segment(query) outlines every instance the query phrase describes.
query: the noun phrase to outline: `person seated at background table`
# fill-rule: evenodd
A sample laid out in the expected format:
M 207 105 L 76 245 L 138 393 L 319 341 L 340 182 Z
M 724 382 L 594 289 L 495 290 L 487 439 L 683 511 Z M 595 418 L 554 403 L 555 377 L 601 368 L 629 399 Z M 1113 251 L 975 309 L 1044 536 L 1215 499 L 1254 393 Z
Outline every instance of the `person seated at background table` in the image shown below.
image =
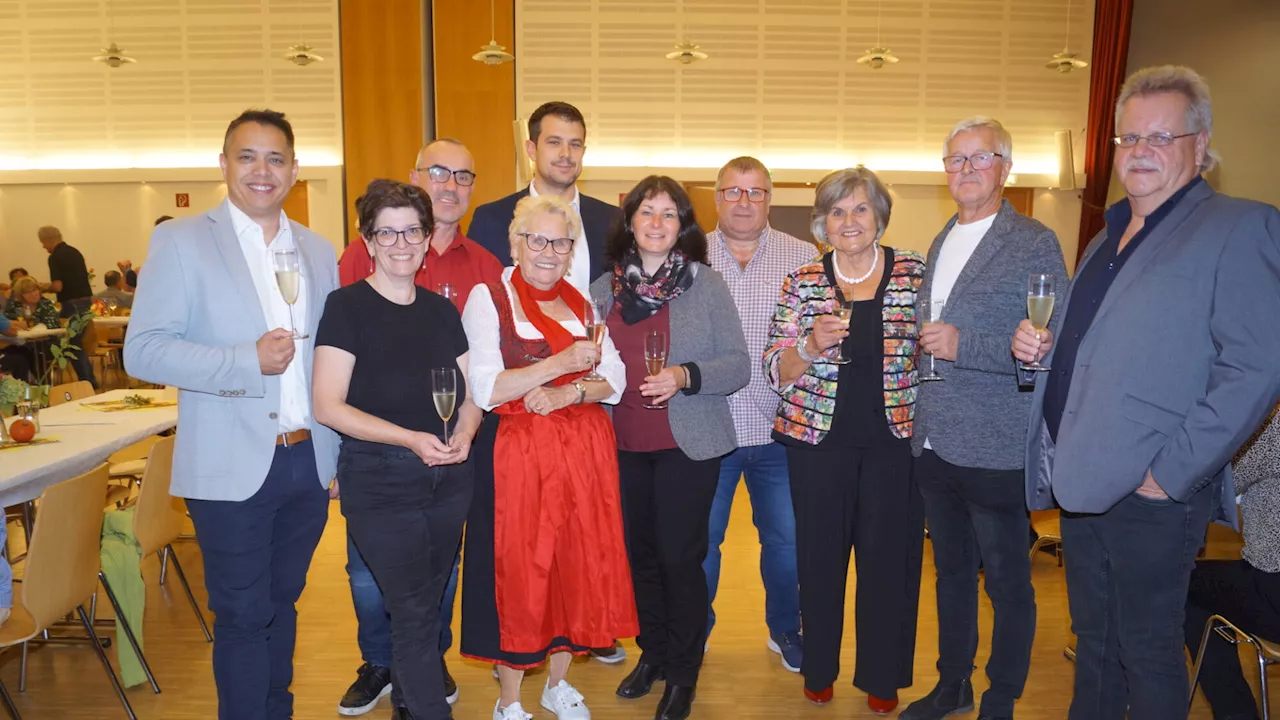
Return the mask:
M 708 594 L 703 562 L 708 552 L 710 514 L 718 483 L 721 458 L 737 448 L 736 433 L 726 396 L 745 386 L 750 377 L 750 360 L 734 301 L 722 276 L 707 264 L 707 243 L 684 188 L 667 176 L 647 176 L 627 195 L 622 205 L 623 221 L 615 226 L 605 243 L 606 273 L 591 284 L 592 297 L 607 308 L 607 328 L 626 367 L 626 389 L 613 413 L 625 518 L 626 541 L 641 628 L 637 641 L 642 651 L 640 661 L 619 686 L 616 694 L 629 700 L 648 694 L 654 681 L 665 678 L 665 688 L 654 717 L 660 720 L 682 720 L 690 715 L 706 641 Z M 668 348 L 665 369 L 650 374 L 646 365 L 648 336 L 659 332 Z
M 470 348 L 470 388 L 479 407 L 494 411 L 486 417 L 474 445 L 475 486 L 464 546 L 462 656 L 497 664 L 502 691 L 493 713 L 494 720 L 524 720 L 529 717 L 520 703 L 520 686 L 525 670 L 551 660 L 540 704 L 563 720 L 586 720 L 591 717 L 581 694 L 565 680 L 572 657 L 637 634 L 638 625 L 624 538 L 615 436 L 609 416 L 598 403 L 616 403 L 625 387 L 625 368 L 608 337 L 599 345 L 586 339 L 589 302 L 566 278 L 579 229 L 578 215 L 567 202 L 555 195 L 521 198 L 509 227 L 509 246 L 516 265 L 503 271 L 502 281 L 474 287 L 462 316 Z M 597 363 L 601 380 L 583 377 Z
M 106 288 L 93 296 L 94 301 L 100 299 L 109 303 L 114 300 L 118 308 L 132 308 L 133 294 L 129 292 L 125 283 L 123 273 L 116 271 L 108 271 L 104 276 L 104 281 Z
M 15 337 L 18 333 L 18 328 L 4 315 L 0 314 L 0 373 L 7 373 L 18 379 L 28 383 L 31 381 L 30 374 L 31 362 L 29 350 L 23 346 L 13 345 L 3 342 L 7 338 Z M 0 543 L 0 549 L 4 545 Z
M 13 297 L 7 305 L 4 314 L 21 329 L 28 329 L 41 324 L 48 328 L 53 329 L 60 327 L 59 313 L 53 302 L 42 295 L 39 284 L 33 277 L 25 276 L 15 281 L 13 289 Z
M 13 298 L 13 290 L 12 285 L 18 278 L 30 276 L 29 274 L 23 267 L 15 267 L 8 272 L 9 283 L 0 283 L 0 293 L 5 293 L 6 297 L 6 301 Z
M 1220 614 L 1243 631 L 1280 644 L 1280 424 L 1277 420 L 1277 409 L 1250 441 L 1237 454 L 1232 466 L 1236 493 L 1240 498 L 1243 521 L 1243 546 L 1240 560 L 1199 560 L 1191 572 L 1184 624 L 1185 644 L 1194 659 L 1199 651 L 1205 625 L 1211 616 Z M 1259 716 L 1258 709 L 1241 669 L 1237 647 L 1210 632 L 1202 660 L 1199 681 L 1216 720 L 1256 720 Z
M 874 172 L 860 166 L 830 173 L 817 186 L 811 228 L 815 238 L 832 249 L 818 259 L 793 271 L 783 283 L 764 358 L 766 375 L 781 398 L 774 426 L 774 439 L 786 445 L 796 528 L 804 656 L 802 666 L 805 696 L 816 705 L 829 703 L 839 674 L 850 550 L 854 552 L 857 578 L 855 616 L 857 645 L 853 685 L 868 694 L 868 705 L 875 714 L 888 714 L 898 705 L 897 690 L 911 686 L 923 550 L 924 502 L 912 475 L 911 440 L 917 387 L 917 296 L 926 267 L 920 254 L 879 244 L 891 216 L 892 198 Z M 843 323 L 835 313 L 842 305 L 850 311 Z

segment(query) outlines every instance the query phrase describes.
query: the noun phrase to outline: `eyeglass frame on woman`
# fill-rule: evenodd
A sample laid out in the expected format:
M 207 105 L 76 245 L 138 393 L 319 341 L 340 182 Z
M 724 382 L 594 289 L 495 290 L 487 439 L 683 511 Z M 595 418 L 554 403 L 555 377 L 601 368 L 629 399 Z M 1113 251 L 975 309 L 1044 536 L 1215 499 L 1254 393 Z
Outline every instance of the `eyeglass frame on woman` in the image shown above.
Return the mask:
M 549 238 L 544 235 L 536 233 L 522 232 L 517 234 L 525 239 L 526 246 L 533 252 L 541 252 L 550 244 L 554 253 L 558 255 L 569 255 L 573 252 L 574 239 L 566 237 L 556 238 Z M 563 251 L 558 248 L 565 247 Z
M 1004 158 L 1003 154 L 991 151 L 980 151 L 967 156 L 955 154 L 943 157 L 942 161 L 945 171 L 950 174 L 962 172 L 966 163 L 975 171 L 981 171 L 989 169 L 993 166 L 996 157 Z M 955 160 L 960 162 L 953 170 L 951 166 Z M 981 162 L 983 166 L 979 167 L 975 159 Z M 985 160 L 982 156 L 989 156 Z
M 457 184 L 461 186 L 472 186 L 477 176 L 475 172 L 466 169 L 454 170 L 443 165 L 438 164 L 425 168 L 414 168 L 419 173 L 427 173 L 432 182 L 440 184 L 446 183 L 451 175 Z M 448 173 L 449 175 L 438 178 L 436 174 Z
M 1149 147 L 1166 147 L 1174 144 L 1177 139 L 1198 135 L 1199 131 L 1180 134 L 1174 134 L 1159 132 L 1143 136 L 1133 133 L 1114 136 L 1113 141 L 1116 146 L 1123 148 L 1132 148 L 1137 146 L 1139 142 L 1145 139 Z
M 768 189 L 755 187 L 749 188 L 735 187 L 720 188 L 719 193 L 726 202 L 738 202 L 742 197 L 745 194 L 750 202 L 755 203 L 763 203 L 768 197 L 769 193 Z M 738 196 L 731 198 L 728 194 L 734 192 Z M 759 194 L 759 199 L 752 197 L 753 194 Z
M 379 246 L 385 248 L 394 247 L 402 236 L 408 245 L 420 245 L 425 241 L 429 234 L 423 226 L 412 226 L 403 230 L 397 230 L 387 227 L 377 228 L 373 230 L 371 239 Z M 421 234 L 417 240 L 411 239 L 410 234 Z M 380 238 L 394 237 L 390 243 L 385 242 Z

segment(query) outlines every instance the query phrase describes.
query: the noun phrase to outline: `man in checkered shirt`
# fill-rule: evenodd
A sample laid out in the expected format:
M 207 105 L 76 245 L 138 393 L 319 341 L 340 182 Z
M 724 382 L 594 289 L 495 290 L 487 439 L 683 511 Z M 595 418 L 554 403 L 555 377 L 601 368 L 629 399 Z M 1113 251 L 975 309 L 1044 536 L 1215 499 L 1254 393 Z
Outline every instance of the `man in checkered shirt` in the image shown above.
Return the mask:
M 766 381 L 761 361 L 783 281 L 789 273 L 818 256 L 816 246 L 771 228 L 768 222 L 772 184 L 768 170 L 754 157 L 738 157 L 721 168 L 715 185 L 719 227 L 707 236 L 709 262 L 726 280 L 740 315 L 752 369 L 749 384 L 729 397 L 739 448 L 722 460 L 718 488 L 710 515 L 708 552 L 704 565 L 709 590 L 708 637 L 715 622 L 714 605 L 721 563 L 721 549 L 738 483 L 744 476 L 761 545 L 761 572 L 766 594 L 766 622 L 769 632 L 768 648 L 779 654 L 785 669 L 799 673 L 803 656 L 798 588 L 795 526 L 784 447 L 772 440 L 772 428 L 779 398 Z

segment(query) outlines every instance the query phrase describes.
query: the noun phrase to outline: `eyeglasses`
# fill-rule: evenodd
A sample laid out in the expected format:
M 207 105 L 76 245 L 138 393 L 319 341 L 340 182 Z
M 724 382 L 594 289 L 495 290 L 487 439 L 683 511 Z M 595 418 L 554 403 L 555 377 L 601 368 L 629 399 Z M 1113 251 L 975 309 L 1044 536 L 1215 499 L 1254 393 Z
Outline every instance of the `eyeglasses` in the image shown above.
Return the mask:
M 954 174 L 963 171 L 966 161 L 974 171 L 986 170 L 992 167 L 995 157 L 1003 157 L 1002 154 L 989 151 L 981 151 L 968 156 L 958 155 L 952 155 L 943 158 L 944 169 L 948 173 Z
M 555 254 L 562 255 L 568 255 L 573 251 L 574 239 L 565 237 L 557 238 L 549 238 L 543 235 L 534 233 L 519 233 L 518 235 L 524 238 L 528 248 L 535 252 L 541 252 L 550 244 Z
M 476 178 L 476 174 L 469 170 L 453 170 L 445 166 L 436 164 L 427 168 L 416 168 L 416 172 L 427 172 L 431 181 L 442 184 L 448 182 L 451 175 L 459 186 L 472 186 Z
M 765 201 L 769 193 L 767 189 L 752 187 L 754 188 L 729 187 L 721 188 L 720 192 L 725 201 L 730 202 L 738 202 L 745 193 L 749 201 L 753 203 L 761 203 Z
M 377 244 L 382 247 L 394 247 L 402 235 L 406 242 L 411 245 L 421 244 L 428 234 L 422 226 L 412 226 L 403 230 L 397 230 L 390 228 L 378 228 L 373 231 L 372 237 Z
M 1194 132 L 1175 135 L 1168 133 L 1155 133 L 1145 136 L 1134 134 L 1127 134 L 1115 136 L 1112 141 L 1118 146 L 1124 148 L 1131 148 L 1136 146 L 1141 140 L 1145 139 L 1149 147 L 1165 147 L 1171 145 L 1177 139 L 1199 134 Z

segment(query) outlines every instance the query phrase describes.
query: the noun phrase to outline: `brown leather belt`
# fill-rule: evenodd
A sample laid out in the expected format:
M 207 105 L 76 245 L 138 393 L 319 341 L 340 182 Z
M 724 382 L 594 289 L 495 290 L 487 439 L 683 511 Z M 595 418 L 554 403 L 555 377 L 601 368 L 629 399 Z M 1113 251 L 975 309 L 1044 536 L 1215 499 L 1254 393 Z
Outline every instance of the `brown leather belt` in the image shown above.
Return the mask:
M 276 445 L 288 447 L 304 441 L 310 439 L 312 433 L 307 429 L 301 429 L 286 433 L 277 435 Z

